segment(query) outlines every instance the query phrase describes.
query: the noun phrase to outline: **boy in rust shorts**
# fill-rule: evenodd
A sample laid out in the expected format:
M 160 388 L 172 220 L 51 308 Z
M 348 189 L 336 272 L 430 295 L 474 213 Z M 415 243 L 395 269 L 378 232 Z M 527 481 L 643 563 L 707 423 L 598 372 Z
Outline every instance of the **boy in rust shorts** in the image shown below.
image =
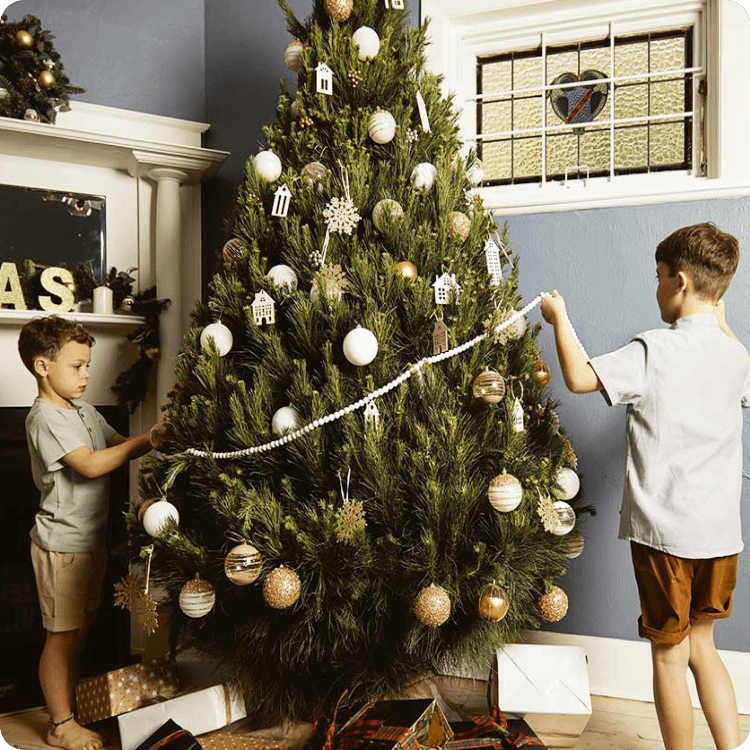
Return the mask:
M 726 324 L 722 299 L 740 261 L 737 239 L 706 223 L 680 228 L 660 243 L 656 251 L 658 285 L 656 296 L 662 319 L 671 327 L 641 333 L 622 349 L 587 361 L 576 341 L 561 296 L 556 292 L 542 301 L 542 315 L 553 327 L 561 367 L 567 387 L 574 393 L 602 391 L 608 405 L 627 404 L 626 477 L 619 536 L 630 541 L 642 613 L 638 621 L 640 636 L 651 640 L 656 710 L 666 750 L 693 750 L 693 714 L 686 677 L 688 667 L 695 677 L 700 702 L 718 750 L 733 750 L 740 745 L 736 700 L 731 680 L 715 648 L 713 631 L 715 620 L 729 617 L 736 578 L 738 553 L 742 550 L 740 503 L 742 468 L 742 408 L 750 405 L 750 356 Z
M 23 327 L 19 339 L 19 355 L 37 382 L 38 394 L 26 420 L 26 431 L 34 481 L 41 494 L 40 505 L 31 534 L 31 553 L 46 636 L 39 666 L 39 678 L 50 715 L 44 739 L 47 744 L 71 750 L 95 750 L 104 744 L 100 735 L 77 724 L 71 707 L 76 665 L 89 619 L 98 607 L 105 564 L 104 535 L 108 510 L 108 473 L 151 449 L 149 433 L 128 439 L 118 434 L 92 406 L 81 400 L 88 380 L 93 338 L 76 322 L 55 316 L 33 318 Z

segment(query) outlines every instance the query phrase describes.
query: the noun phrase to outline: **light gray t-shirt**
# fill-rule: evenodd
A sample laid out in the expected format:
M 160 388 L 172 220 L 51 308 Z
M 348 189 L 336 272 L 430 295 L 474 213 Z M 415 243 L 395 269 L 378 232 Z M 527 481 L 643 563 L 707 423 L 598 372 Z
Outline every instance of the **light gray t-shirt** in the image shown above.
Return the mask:
M 723 333 L 714 314 L 697 314 L 680 318 L 669 328 L 648 331 L 635 337 L 631 343 L 612 353 L 593 358 L 591 364 L 605 388 L 603 394 L 610 405 L 627 404 L 626 478 L 621 514 L 619 536 L 680 557 L 702 559 L 732 555 L 743 550 L 740 513 L 742 470 L 742 407 L 750 405 L 750 357 L 741 343 Z
M 109 475 L 88 480 L 61 460 L 66 455 L 82 445 L 94 450 L 106 448 L 109 440 L 116 432 L 104 419 L 94 407 L 83 401 L 77 400 L 71 401 L 78 409 L 66 409 L 37 398 L 26 418 L 26 432 L 34 481 L 41 494 L 40 507 L 30 536 L 46 550 L 61 552 L 88 552 L 96 550 L 103 544 L 108 512 Z

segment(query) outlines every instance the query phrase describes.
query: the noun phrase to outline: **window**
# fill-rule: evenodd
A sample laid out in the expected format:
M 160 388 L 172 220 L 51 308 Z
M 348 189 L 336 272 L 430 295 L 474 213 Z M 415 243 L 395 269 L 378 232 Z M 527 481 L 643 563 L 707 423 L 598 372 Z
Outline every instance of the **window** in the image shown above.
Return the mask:
M 445 92 L 453 94 L 462 139 L 467 148 L 475 148 L 485 170 L 481 189 L 486 207 L 505 214 L 750 194 L 750 77 L 736 75 L 745 68 L 750 39 L 750 20 L 741 6 L 729 0 L 461 0 L 421 0 L 422 16 L 429 19 L 428 66 L 443 76 Z

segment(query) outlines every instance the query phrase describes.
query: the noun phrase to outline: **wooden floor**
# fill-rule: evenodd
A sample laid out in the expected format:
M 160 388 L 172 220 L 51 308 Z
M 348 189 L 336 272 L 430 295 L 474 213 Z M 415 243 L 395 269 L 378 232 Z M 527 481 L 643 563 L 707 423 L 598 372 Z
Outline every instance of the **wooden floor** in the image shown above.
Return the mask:
M 653 704 L 626 700 L 592 696 L 593 713 L 585 732 L 571 750 L 664 750 Z M 46 712 L 41 709 L 32 710 L 0 715 L 0 732 L 7 743 L 23 750 L 49 750 L 49 746 L 40 739 L 47 717 Z M 714 750 L 714 745 L 702 713 L 696 709 L 694 750 Z M 105 724 L 104 731 L 108 741 L 107 750 L 119 750 L 116 724 Z M 741 737 L 744 742 L 750 732 L 750 716 L 740 716 Z

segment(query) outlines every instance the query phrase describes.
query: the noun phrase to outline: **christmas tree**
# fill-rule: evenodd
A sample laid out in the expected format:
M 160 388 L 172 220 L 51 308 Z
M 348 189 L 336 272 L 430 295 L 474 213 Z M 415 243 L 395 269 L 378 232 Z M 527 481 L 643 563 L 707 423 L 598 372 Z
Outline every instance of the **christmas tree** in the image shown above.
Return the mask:
M 315 0 L 312 17 L 301 23 L 282 0 L 292 38 L 284 59 L 298 77 L 296 97 L 282 84 L 276 119 L 265 131 L 265 147 L 249 159 L 237 199 L 235 223 L 207 301 L 194 310 L 158 445 L 161 452 L 140 476 L 142 506 L 128 513 L 133 551 L 152 543 L 151 578 L 166 587 L 184 640 L 206 654 L 225 676 L 239 676 L 253 685 L 255 706 L 304 719 L 330 712 L 345 689 L 352 706 L 370 697 L 394 694 L 413 677 L 442 665 L 480 659 L 523 631 L 563 615 L 568 600 L 554 584 L 583 544 L 574 522 L 580 513 L 574 452 L 560 428 L 545 386 L 550 374 L 540 357 L 518 290 L 518 261 L 475 193 L 482 167 L 472 152 L 462 154 L 451 100 L 441 94 L 440 79 L 425 70 L 426 27 L 408 27 L 404 5 L 394 0 Z

